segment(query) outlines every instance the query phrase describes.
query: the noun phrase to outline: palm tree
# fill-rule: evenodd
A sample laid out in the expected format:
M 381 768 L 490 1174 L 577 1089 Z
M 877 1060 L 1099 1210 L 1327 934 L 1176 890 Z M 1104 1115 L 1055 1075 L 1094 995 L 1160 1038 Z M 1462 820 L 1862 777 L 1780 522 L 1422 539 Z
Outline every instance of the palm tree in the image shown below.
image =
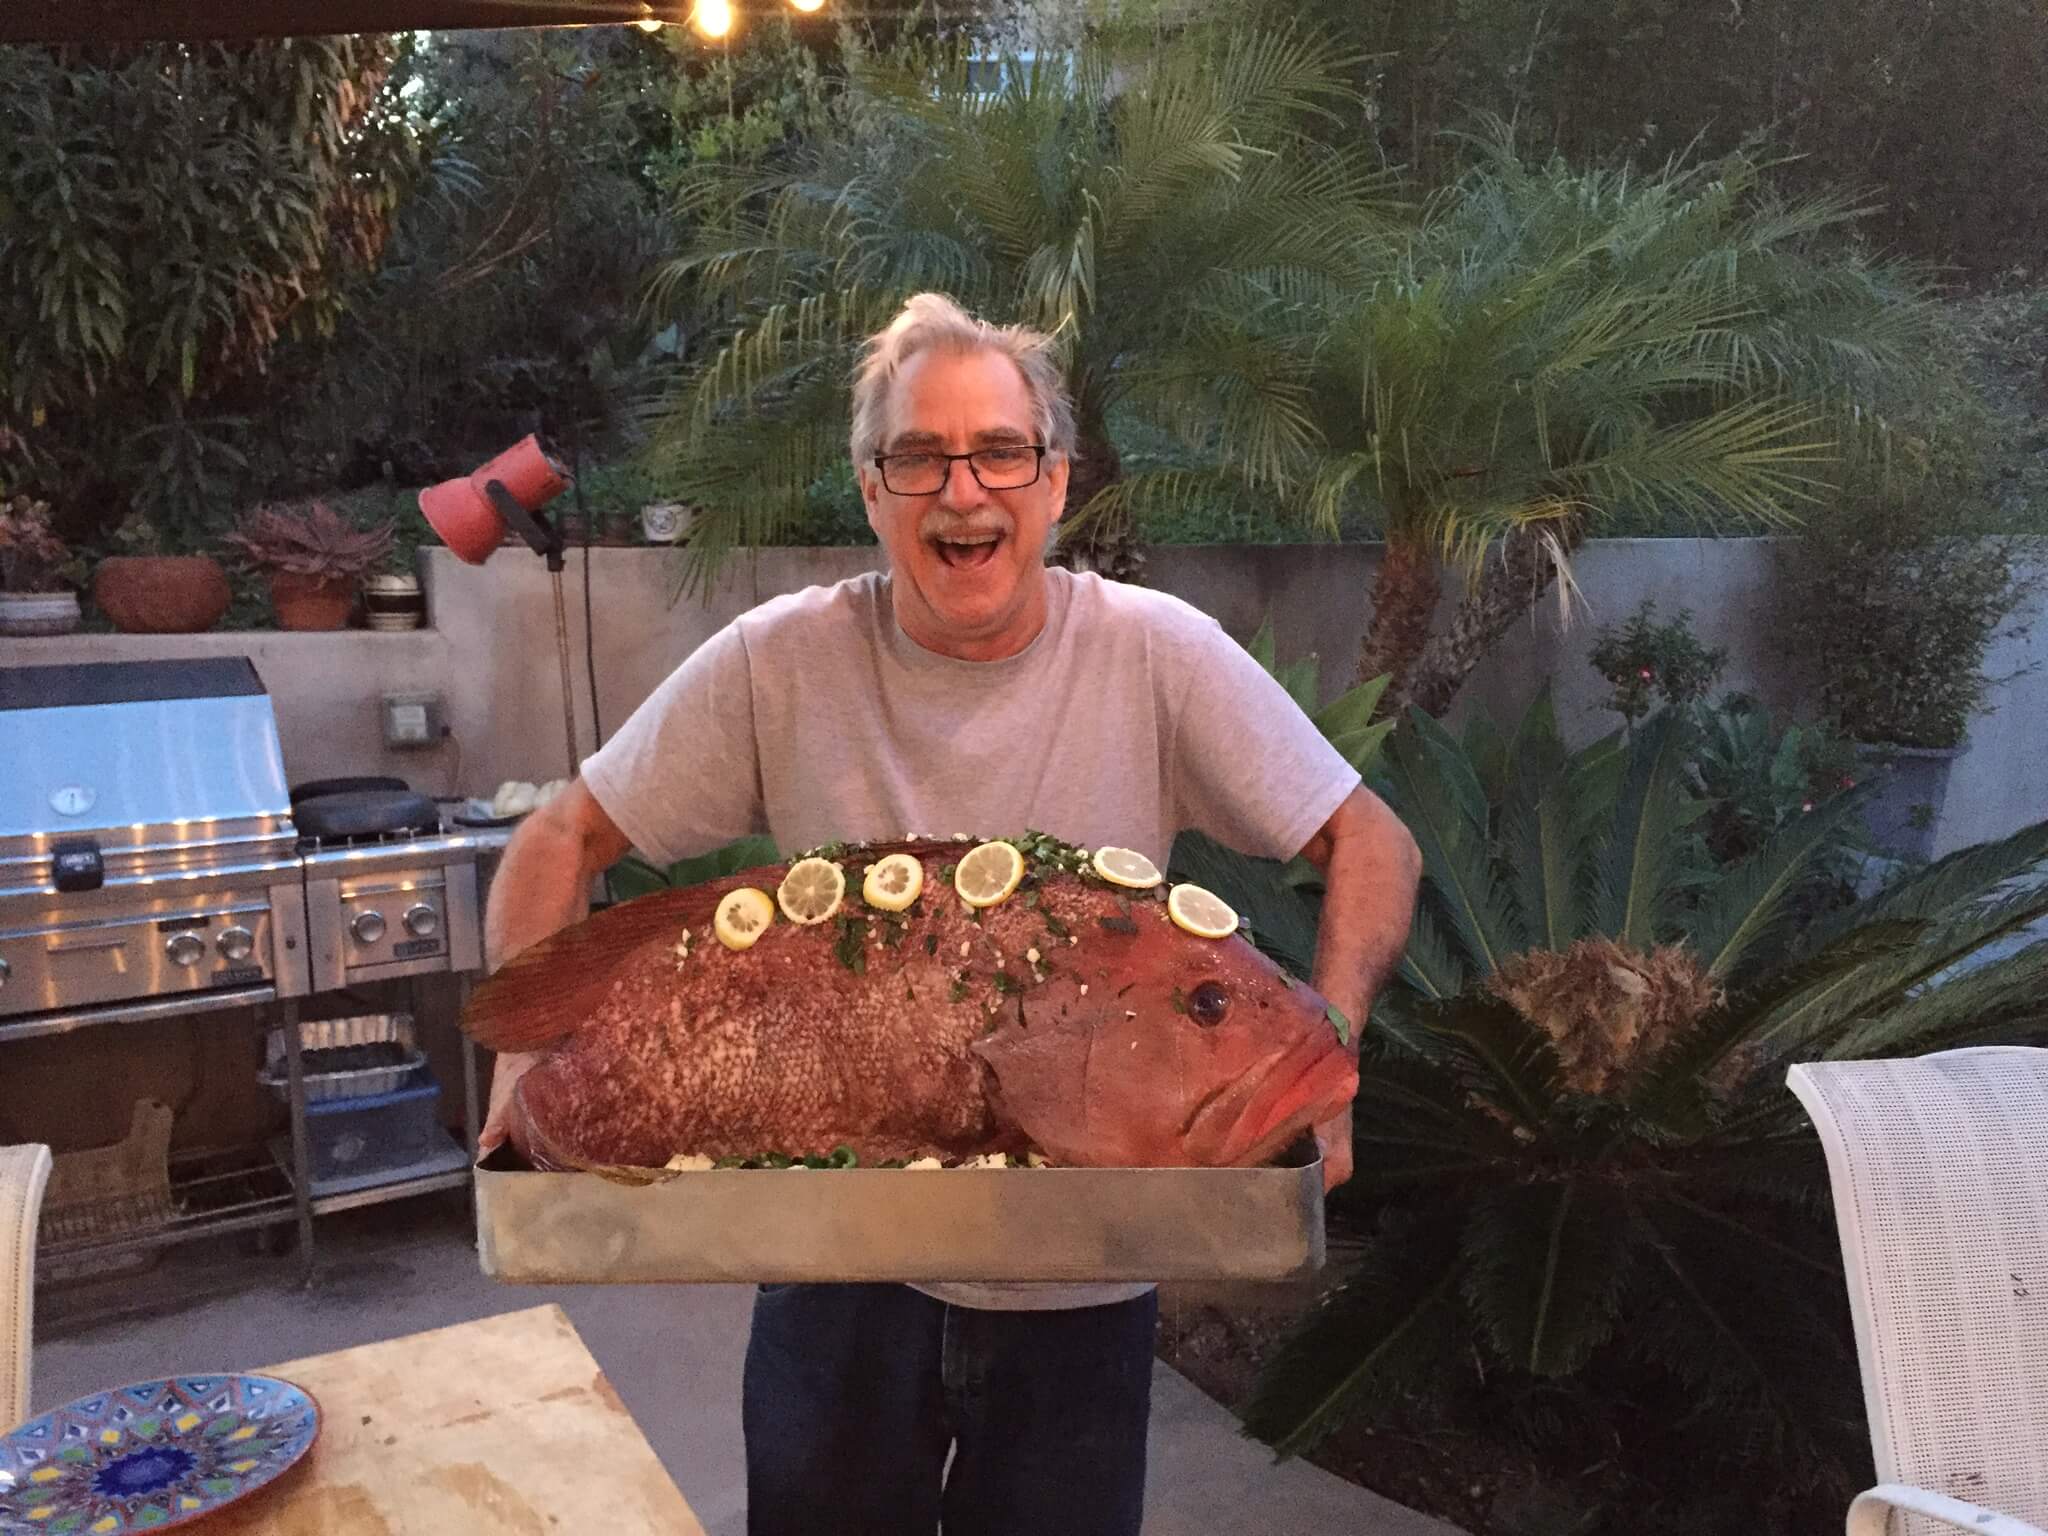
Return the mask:
M 1440 714 L 1477 661 L 1556 578 L 1569 583 L 1571 555 L 1589 533 L 1627 513 L 1680 514 L 1707 529 L 1782 527 L 1825 488 L 1829 463 L 1846 456 L 1884 389 L 1911 367 L 1929 317 L 1910 273 L 1821 243 L 1858 215 L 1849 202 L 1824 196 L 1784 205 L 1764 193 L 1758 163 L 1739 155 L 1705 165 L 1668 164 L 1652 174 L 1523 163 L 1506 128 L 1496 125 L 1465 174 L 1431 202 L 1384 274 L 1340 305 L 1317 362 L 1322 460 L 1307 485 L 1306 515 L 1332 533 L 1343 511 L 1361 502 L 1377 511 L 1387 542 L 1357 675 L 1393 675 L 1382 709 L 1397 719 L 1411 703 Z M 1463 574 L 1466 592 L 1447 632 L 1432 633 L 1445 566 Z
M 651 463 L 670 491 L 705 508 L 691 540 L 699 572 L 736 544 L 765 542 L 799 523 L 806 487 L 841 456 L 846 425 L 845 384 L 856 347 L 913 292 L 939 288 L 994 322 L 1026 321 L 1057 336 L 1078 418 L 1079 450 L 1068 493 L 1070 534 L 1119 575 L 1128 571 L 1128 522 L 1149 497 L 1216 483 L 1277 487 L 1311 445 L 1311 405 L 1304 356 L 1249 322 L 1278 308 L 1317 310 L 1358 282 L 1382 222 L 1385 181 L 1356 153 L 1311 136 L 1347 99 L 1334 62 L 1310 40 L 1272 33 L 1216 39 L 1203 32 L 1169 40 L 1095 41 L 1026 66 L 1012 60 L 998 90 L 978 90 L 962 55 L 909 53 L 854 60 L 838 133 L 813 148 L 802 167 L 769 180 L 706 181 L 693 199 L 701 236 L 661 274 L 656 291 L 670 304 L 688 297 L 729 318 L 722 342 L 658 408 Z M 1127 414 L 1166 428 L 1185 449 L 1185 464 L 1124 479 L 1113 424 Z
M 2048 941 L 2000 953 L 2048 908 L 2048 822 L 1955 854 L 1801 927 L 1799 895 L 1860 808 L 1860 791 L 1818 805 L 1737 864 L 1716 870 L 1697 844 L 1680 712 L 1666 712 L 1633 734 L 1567 753 L 1545 696 L 1507 739 L 1479 721 L 1460 742 L 1418 709 L 1386 743 L 1382 786 L 1423 847 L 1426 880 L 1401 978 L 1372 1016 L 1355 1115 L 1356 1176 L 1337 1199 L 1374 1232 L 1358 1265 L 1271 1359 L 1246 1415 L 1246 1430 L 1286 1454 L 1308 1449 L 1350 1413 L 1379 1414 L 1416 1389 L 1457 1390 L 1492 1425 L 1526 1412 L 1524 1433 L 1552 1437 L 1561 1404 L 1658 1442 L 1673 1462 L 1774 1456 L 1746 1496 L 1769 1497 L 1803 1477 L 1837 1476 L 1866 1450 L 1823 1159 L 1782 1076 L 1791 1061 L 1905 1055 L 1969 1044 L 2040 1041 L 2048 1027 Z M 1732 1514 L 1712 1529 L 1764 1528 Z M 1685 1424 L 1711 1411 L 1711 1435 Z

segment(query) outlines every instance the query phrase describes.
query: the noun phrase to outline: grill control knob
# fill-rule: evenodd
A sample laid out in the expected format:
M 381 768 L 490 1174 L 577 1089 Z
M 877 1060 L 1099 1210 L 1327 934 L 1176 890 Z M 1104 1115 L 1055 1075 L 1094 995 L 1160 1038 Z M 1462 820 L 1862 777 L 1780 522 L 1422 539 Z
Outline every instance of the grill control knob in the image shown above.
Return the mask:
M 409 907 L 403 915 L 404 926 L 414 937 L 427 938 L 436 935 L 440 926 L 440 916 L 436 908 L 430 904 L 422 902 Z
M 206 943 L 198 933 L 182 931 L 171 935 L 166 943 L 165 952 L 171 963 L 181 967 L 190 967 L 199 963 L 206 953 Z
M 250 957 L 254 948 L 254 936 L 248 928 L 240 926 L 232 926 L 225 929 L 217 936 L 216 945 L 222 957 L 231 962 L 240 962 Z
M 350 931 L 359 942 L 366 944 L 375 944 L 384 937 L 387 925 L 383 915 L 375 910 L 365 910 L 356 914 L 350 925 Z

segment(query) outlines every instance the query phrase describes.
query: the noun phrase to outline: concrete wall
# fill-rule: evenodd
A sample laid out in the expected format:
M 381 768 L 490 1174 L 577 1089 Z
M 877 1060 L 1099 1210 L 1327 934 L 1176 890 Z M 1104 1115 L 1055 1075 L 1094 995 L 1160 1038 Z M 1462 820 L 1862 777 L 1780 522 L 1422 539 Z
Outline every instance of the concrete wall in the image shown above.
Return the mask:
M 441 548 L 422 552 L 432 628 L 405 634 L 222 633 L 196 636 L 81 635 L 0 642 L 0 665 L 139 657 L 249 654 L 275 698 L 288 769 L 295 781 L 337 773 L 392 772 L 435 794 L 488 796 L 504 779 L 546 780 L 568 772 L 550 582 L 542 561 L 508 546 L 481 567 L 464 566 Z M 1507 722 L 1549 678 L 1568 734 L 1588 740 L 1616 724 L 1598 704 L 1606 686 L 1584 661 L 1598 626 L 1623 619 L 1646 596 L 1667 616 L 1689 607 L 1702 642 L 1731 652 L 1724 685 L 1753 691 L 1775 707 L 1797 708 L 1806 687 L 1797 659 L 1771 652 L 1772 555 L 1771 540 L 1598 540 L 1577 558 L 1579 596 L 1568 624 L 1560 617 L 1555 586 L 1477 672 L 1454 710 L 1454 721 L 1482 708 Z M 665 549 L 599 548 L 591 553 L 592 622 L 600 715 L 609 734 L 685 655 L 734 615 L 771 596 L 875 567 L 876 549 L 762 549 L 734 559 L 709 597 L 673 600 L 681 564 Z M 1242 640 L 1272 615 L 1282 658 L 1318 654 L 1326 698 L 1352 680 L 1377 558 L 1375 546 L 1166 547 L 1150 551 L 1149 580 L 1211 613 Z M 1997 836 L 2048 813 L 2048 668 L 2048 634 L 2003 635 L 1986 663 L 1992 677 L 2023 673 L 1994 691 L 1991 712 L 1976 721 L 1937 833 L 1941 851 Z M 385 691 L 438 691 L 445 703 L 451 736 L 428 751 L 389 752 L 381 743 L 378 700 Z M 571 556 L 564 582 L 579 749 L 592 747 L 581 553 Z

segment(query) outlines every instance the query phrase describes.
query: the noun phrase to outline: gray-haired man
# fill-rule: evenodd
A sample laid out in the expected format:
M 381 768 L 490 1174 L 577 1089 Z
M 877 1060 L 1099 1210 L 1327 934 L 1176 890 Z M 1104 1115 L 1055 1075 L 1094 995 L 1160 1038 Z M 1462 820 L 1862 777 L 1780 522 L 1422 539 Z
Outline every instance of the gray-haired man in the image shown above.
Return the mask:
M 775 599 L 739 618 L 687 658 L 559 796 L 521 828 L 495 882 L 488 929 L 494 964 L 578 918 L 589 881 L 629 846 L 669 861 L 763 830 L 783 849 L 898 836 L 907 827 L 995 836 L 1033 826 L 1083 846 L 1131 846 L 1163 866 L 1175 832 L 1192 826 L 1253 855 L 1310 858 L 1328 883 L 1315 985 L 1357 1021 L 1404 948 L 1421 862 L 1411 837 L 1269 676 L 1211 620 L 1174 598 L 1045 566 L 1044 550 L 1063 509 L 1075 429 L 1046 337 L 975 321 L 942 295 L 918 295 L 869 346 L 854 388 L 852 456 L 889 571 Z M 751 1536 L 904 1536 L 944 1528 L 948 1536 L 1136 1536 L 1141 1520 L 1156 1297 L 1151 1286 L 933 1286 L 768 1286 L 757 1294 L 743 1389 Z M 1318 1128 L 1331 1184 L 1350 1175 L 1349 1118 Z M 502 1108 L 524 1061 L 507 1057 L 495 1075 L 486 1144 L 500 1140 Z

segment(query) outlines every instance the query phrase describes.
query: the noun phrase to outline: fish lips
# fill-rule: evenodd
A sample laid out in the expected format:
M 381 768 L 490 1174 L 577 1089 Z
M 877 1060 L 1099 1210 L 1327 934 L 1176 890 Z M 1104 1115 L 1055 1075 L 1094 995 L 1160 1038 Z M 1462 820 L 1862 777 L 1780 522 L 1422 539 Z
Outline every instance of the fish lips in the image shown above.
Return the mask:
M 1268 1162 L 1304 1132 L 1341 1112 L 1354 1098 L 1360 1081 L 1356 1062 L 1338 1041 L 1311 1037 L 1278 1056 L 1264 1072 L 1245 1075 L 1204 1101 L 1190 1117 L 1183 1139 L 1192 1162 L 1198 1166 L 1250 1166 Z

